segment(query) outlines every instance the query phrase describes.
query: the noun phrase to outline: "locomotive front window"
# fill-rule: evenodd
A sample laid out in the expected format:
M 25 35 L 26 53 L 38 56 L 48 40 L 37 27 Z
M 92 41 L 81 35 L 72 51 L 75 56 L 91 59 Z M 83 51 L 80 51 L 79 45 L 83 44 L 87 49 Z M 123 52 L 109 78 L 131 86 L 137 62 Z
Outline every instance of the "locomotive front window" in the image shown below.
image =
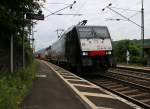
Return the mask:
M 81 38 L 89 38 L 93 37 L 93 32 L 92 28 L 87 28 L 83 27 L 85 28 L 79 28 L 79 33 Z
M 104 38 L 109 37 L 109 34 L 106 28 L 101 28 L 95 27 L 94 29 L 93 27 L 94 33 L 96 36 L 97 37 Z
M 81 27 L 78 29 L 80 36 L 80 38 L 90 38 L 94 37 L 101 38 L 108 38 L 109 36 L 109 34 L 107 28 L 103 27 Z

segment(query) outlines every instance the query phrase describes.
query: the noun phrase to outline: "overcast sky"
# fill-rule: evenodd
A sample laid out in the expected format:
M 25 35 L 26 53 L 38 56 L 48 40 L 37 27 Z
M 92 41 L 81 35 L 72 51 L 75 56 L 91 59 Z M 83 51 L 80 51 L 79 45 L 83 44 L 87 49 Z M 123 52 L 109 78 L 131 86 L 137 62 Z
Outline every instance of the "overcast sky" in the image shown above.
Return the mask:
M 113 9 L 121 13 L 127 17 L 133 17 L 130 19 L 136 22 L 136 23 L 140 25 L 141 23 L 141 15 L 139 11 L 141 10 L 141 1 L 143 0 L 76 0 L 77 3 L 74 5 L 72 9 L 66 9 L 58 13 L 69 14 L 84 14 L 81 16 L 63 16 L 53 15 L 48 17 L 43 21 L 39 21 L 37 25 L 36 24 L 34 30 L 36 30 L 35 37 L 35 44 L 36 50 L 47 47 L 57 40 L 57 36 L 56 29 L 65 29 L 65 30 L 69 27 L 73 25 L 75 25 L 80 21 L 84 20 L 84 19 L 88 20 L 87 26 L 88 25 L 99 25 L 103 26 L 103 25 L 107 26 L 110 32 L 111 36 L 113 40 L 130 39 L 140 39 L 141 37 L 141 28 L 136 25 L 128 21 L 124 20 L 121 21 L 107 20 L 108 18 L 113 19 L 117 18 L 124 19 L 118 15 L 117 14 L 112 12 L 111 10 L 107 9 L 104 11 L 101 10 L 109 4 L 109 3 L 113 3 L 112 4 Z M 66 7 L 68 3 L 69 4 L 73 3 L 74 0 L 46 0 L 46 3 L 44 3 L 44 8 L 42 8 L 43 12 L 45 16 L 60 9 Z M 150 0 L 144 0 L 145 18 L 145 38 L 150 38 Z M 136 11 L 125 11 L 117 8 L 122 8 L 132 10 L 138 10 Z M 55 4 L 56 3 L 64 3 L 62 4 Z M 53 3 L 55 3 L 54 4 L 50 4 Z

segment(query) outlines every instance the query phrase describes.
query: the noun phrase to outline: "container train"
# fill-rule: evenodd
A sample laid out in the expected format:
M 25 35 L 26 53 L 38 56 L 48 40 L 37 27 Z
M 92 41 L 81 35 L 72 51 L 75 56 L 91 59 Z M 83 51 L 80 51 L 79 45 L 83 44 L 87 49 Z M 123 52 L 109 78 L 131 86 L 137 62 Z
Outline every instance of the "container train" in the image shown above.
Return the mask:
M 110 34 L 106 26 L 95 26 L 79 25 L 75 25 L 77 26 L 73 26 L 63 33 L 61 37 L 47 49 L 48 53 L 48 57 L 50 61 L 60 65 L 65 65 L 76 69 L 78 71 L 76 72 L 81 72 L 82 70 L 90 68 L 91 69 L 99 69 L 106 70 L 111 66 L 115 66 L 115 63 L 113 58 L 112 43 L 111 39 Z

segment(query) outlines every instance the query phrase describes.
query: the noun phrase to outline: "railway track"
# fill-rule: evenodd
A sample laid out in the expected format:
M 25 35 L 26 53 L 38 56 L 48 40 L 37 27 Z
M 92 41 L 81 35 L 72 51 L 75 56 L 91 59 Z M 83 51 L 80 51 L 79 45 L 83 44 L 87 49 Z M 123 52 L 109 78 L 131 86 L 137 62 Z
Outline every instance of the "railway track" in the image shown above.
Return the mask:
M 87 79 L 95 84 L 99 85 L 99 86 L 124 98 L 144 108 L 145 109 L 149 109 L 150 107 L 150 75 L 147 73 L 142 72 L 118 69 L 111 69 L 107 72 L 100 75 L 102 76 L 98 78 L 85 78 Z
M 130 71 L 128 70 L 132 71 L 136 72 L 135 71 L 139 72 L 150 73 L 150 69 L 147 68 L 143 69 L 139 68 L 129 67 L 117 66 L 117 69 L 123 70 L 127 70 Z
M 112 69 L 112 68 L 108 71 L 113 70 L 123 72 L 130 74 L 142 76 L 150 77 L 150 70 L 148 71 L 149 70 L 145 70 L 141 69 L 143 70 L 133 69 L 129 68 L 131 69 L 125 68 L 121 68 L 117 67 L 116 69 Z
M 131 82 L 135 84 L 138 84 L 140 87 L 140 85 L 147 88 L 148 89 L 150 89 L 150 75 L 148 73 L 134 72 L 132 70 L 132 72 L 128 70 L 129 71 L 125 70 L 120 70 L 116 69 L 118 70 L 112 69 L 109 70 L 103 75 L 108 76 L 114 77 L 114 78 L 123 80 Z

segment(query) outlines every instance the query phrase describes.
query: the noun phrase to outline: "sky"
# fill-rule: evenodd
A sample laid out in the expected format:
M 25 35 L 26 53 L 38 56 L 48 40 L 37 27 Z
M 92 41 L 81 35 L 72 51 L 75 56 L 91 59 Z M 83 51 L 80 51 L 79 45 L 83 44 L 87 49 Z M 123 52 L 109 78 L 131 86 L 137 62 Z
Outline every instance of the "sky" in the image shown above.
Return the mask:
M 141 39 L 141 28 L 134 24 L 128 21 L 117 14 L 106 8 L 105 7 L 110 3 L 113 3 L 112 4 L 111 8 L 129 18 L 138 24 L 141 25 L 141 16 L 140 12 L 141 8 L 141 1 L 143 0 L 76 0 L 76 4 L 74 4 L 72 9 L 68 8 L 57 13 L 58 14 L 82 14 L 82 16 L 77 16 L 69 15 L 71 16 L 66 15 L 60 16 L 56 15 L 52 15 L 48 17 L 43 21 L 38 21 L 36 26 L 35 24 L 34 29 L 34 31 L 38 31 L 34 33 L 35 41 L 35 49 L 38 50 L 49 46 L 55 42 L 58 38 L 56 30 L 59 29 L 63 29 L 65 30 L 73 25 L 75 25 L 79 23 L 77 22 L 84 20 L 88 20 L 88 21 L 87 25 L 91 25 L 106 26 L 108 27 L 111 37 L 114 40 L 131 39 Z M 73 0 L 46 0 L 46 2 L 41 4 L 43 4 L 42 12 L 46 16 L 52 13 L 49 12 L 54 12 L 65 7 L 74 2 Z M 149 3 L 150 5 L 150 0 L 144 0 L 145 24 L 145 38 L 150 38 L 150 33 L 149 29 L 150 25 L 150 8 Z M 109 19 L 123 19 L 119 21 L 111 20 L 107 20 Z M 105 8 L 105 9 L 103 12 L 102 9 Z M 129 9 L 127 10 L 122 10 L 124 9 Z

